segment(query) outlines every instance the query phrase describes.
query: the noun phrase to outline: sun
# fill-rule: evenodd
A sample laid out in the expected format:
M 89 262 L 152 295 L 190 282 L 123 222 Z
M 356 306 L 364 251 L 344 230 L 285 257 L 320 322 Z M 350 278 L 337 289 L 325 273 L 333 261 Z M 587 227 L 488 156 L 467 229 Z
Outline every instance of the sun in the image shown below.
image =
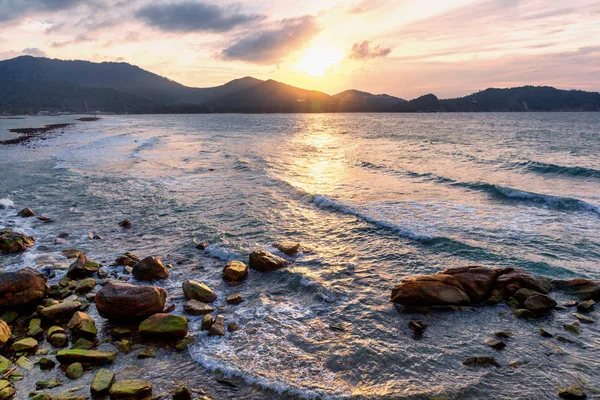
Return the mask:
M 299 61 L 295 66 L 297 70 L 310 76 L 324 76 L 329 70 L 337 65 L 344 57 L 344 53 L 338 49 L 323 47 L 311 47 L 304 52 Z

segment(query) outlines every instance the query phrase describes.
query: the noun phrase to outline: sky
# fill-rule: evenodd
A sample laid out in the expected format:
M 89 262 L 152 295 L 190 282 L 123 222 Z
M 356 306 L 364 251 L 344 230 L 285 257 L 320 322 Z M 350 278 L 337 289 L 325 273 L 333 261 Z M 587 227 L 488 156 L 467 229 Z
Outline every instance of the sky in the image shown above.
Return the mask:
M 600 91 L 600 0 L 299 0 L 154 0 L 0 0 L 0 60 L 26 55 L 95 61 L 127 62 L 189 86 L 200 87 L 216 86 L 244 76 L 275 80 L 332 94 L 351 88 L 376 93 L 385 93 L 408 99 L 432 92 L 442 98 L 462 96 L 489 87 L 510 87 L 526 85 L 548 85 L 560 88 Z

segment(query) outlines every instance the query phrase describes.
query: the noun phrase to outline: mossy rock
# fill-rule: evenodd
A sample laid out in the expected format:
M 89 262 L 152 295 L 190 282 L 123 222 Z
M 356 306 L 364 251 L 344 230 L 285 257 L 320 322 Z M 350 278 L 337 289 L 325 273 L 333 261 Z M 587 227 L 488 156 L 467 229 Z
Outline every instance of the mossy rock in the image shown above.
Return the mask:
M 4 229 L 0 231 L 0 252 L 11 253 L 16 253 L 23 252 L 34 245 L 35 237 L 25 235 L 21 233 L 15 232 L 10 229 Z
M 114 363 L 119 353 L 115 352 L 94 350 L 72 349 L 58 351 L 55 358 L 62 364 L 70 364 L 76 362 L 78 362 L 96 365 L 102 365 Z
M 144 336 L 152 339 L 161 340 L 171 340 L 184 338 L 188 332 L 188 321 L 185 317 L 169 314 L 156 314 L 139 323 L 139 333 Z
M 125 380 L 114 383 L 109 390 L 111 400 L 140 400 L 148 398 L 152 393 L 152 383 L 147 381 L 139 380 Z
M 57 378 L 53 378 L 55 379 L 44 380 L 36 382 L 36 390 L 49 389 L 51 389 L 62 385 L 62 381 L 61 381 Z
M 66 376 L 71 379 L 76 379 L 80 378 L 83 374 L 84 372 L 82 364 L 78 362 L 77 362 L 68 366 L 66 370 Z
M 97 396 L 106 394 L 109 390 L 113 384 L 115 380 L 115 373 L 107 369 L 100 369 L 95 375 L 90 388 L 92 395 Z
M 38 341 L 32 338 L 25 338 L 16 342 L 12 345 L 14 351 L 18 352 L 25 351 L 32 351 L 36 349 L 38 345 Z
M 15 389 L 11 387 L 7 387 L 1 390 L 0 391 L 0 400 L 9 400 L 15 398 L 16 394 L 17 393 Z
M 75 288 L 75 292 L 78 293 L 87 293 L 91 291 L 95 288 L 96 284 L 96 280 L 93 278 L 87 278 L 78 282 Z
M 12 363 L 10 360 L 5 357 L 0 355 L 0 374 L 2 374 L 11 368 L 13 364 Z

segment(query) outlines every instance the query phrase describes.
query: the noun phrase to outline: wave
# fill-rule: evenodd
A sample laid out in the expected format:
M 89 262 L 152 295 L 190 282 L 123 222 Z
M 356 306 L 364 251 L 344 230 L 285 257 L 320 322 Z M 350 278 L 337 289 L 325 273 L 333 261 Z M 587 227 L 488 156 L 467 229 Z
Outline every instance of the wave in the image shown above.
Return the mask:
M 3 209 L 14 208 L 14 202 L 8 198 L 3 198 L 1 199 L 0 200 L 0 209 Z
M 574 166 L 564 166 L 548 163 L 532 161 L 527 161 L 518 164 L 526 169 L 525 170 L 536 173 L 543 174 L 566 175 L 573 177 L 593 178 L 600 179 L 600 170 L 590 168 Z

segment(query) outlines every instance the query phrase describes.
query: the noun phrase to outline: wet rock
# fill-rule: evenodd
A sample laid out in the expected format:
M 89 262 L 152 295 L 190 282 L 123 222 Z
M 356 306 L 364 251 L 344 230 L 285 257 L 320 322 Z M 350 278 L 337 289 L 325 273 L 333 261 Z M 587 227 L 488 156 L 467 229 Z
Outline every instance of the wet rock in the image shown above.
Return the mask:
M 192 392 L 188 387 L 184 386 L 177 388 L 173 393 L 173 400 L 192 400 L 193 397 Z
M 12 347 L 15 352 L 34 352 L 38 345 L 38 341 L 32 338 L 25 338 L 20 340 L 13 343 Z
M 525 309 L 518 309 L 514 311 L 514 313 L 515 317 L 523 319 L 531 319 L 536 318 L 536 316 L 532 311 Z
M 466 366 L 483 367 L 489 367 L 494 366 L 492 367 L 500 368 L 501 366 L 495 358 L 490 356 L 477 356 L 473 357 L 469 357 L 462 363 Z
M 75 292 L 78 293 L 82 294 L 87 293 L 91 291 L 95 288 L 96 284 L 96 280 L 93 278 L 87 278 L 78 282 L 75 288 Z
M 72 317 L 67 326 L 71 331 L 72 335 L 77 338 L 83 338 L 91 340 L 95 338 L 98 333 L 98 331 L 95 325 L 95 321 L 88 315 L 79 311 L 74 313 Z
M 30 360 L 24 356 L 20 356 L 15 362 L 15 366 L 16 365 L 28 371 L 30 371 L 34 368 L 35 364 Z
M 139 286 L 118 282 L 109 282 L 96 294 L 95 301 L 99 314 L 104 318 L 115 320 L 133 318 L 144 318 L 163 311 L 166 300 L 166 291 L 162 288 L 150 286 Z
M 83 374 L 83 367 L 81 363 L 77 362 L 68 366 L 66 370 L 66 376 L 71 379 L 76 379 L 80 378 Z
M 237 323 L 236 322 L 232 322 L 228 324 L 227 329 L 230 332 L 234 332 L 240 329 Z
M 109 390 L 110 398 L 112 400 L 142 400 L 146 399 L 152 395 L 152 383 L 148 381 L 138 380 L 124 380 L 113 383 L 113 384 Z
M 576 320 L 575 322 L 568 324 L 564 324 L 563 327 L 566 331 L 579 335 L 581 333 L 581 329 L 578 322 Z
M 18 319 L 18 313 L 14 311 L 7 311 L 0 316 L 0 319 L 8 324 L 10 324 L 16 320 L 17 317 Z
M 414 334 L 419 336 L 422 335 L 425 330 L 428 326 L 428 324 L 423 321 L 410 321 L 408 325 L 410 329 L 414 332 Z
M 557 304 L 555 300 L 548 296 L 543 294 L 533 294 L 527 298 L 523 305 L 527 309 L 537 315 L 548 313 L 555 308 Z
M 113 338 L 119 338 L 128 337 L 132 335 L 132 329 L 128 327 L 120 326 L 122 327 L 116 327 L 112 330 L 111 334 Z
M 539 328 L 539 333 L 540 331 L 541 336 L 548 338 L 550 338 L 554 336 L 544 328 Z
M 205 331 L 210 329 L 214 321 L 212 315 L 208 314 L 203 316 L 201 323 L 201 331 Z
M 494 305 L 501 303 L 503 301 L 503 297 L 501 293 L 496 289 L 492 289 L 490 293 L 490 295 L 487 300 L 487 304 Z
M 18 307 L 33 304 L 41 301 L 49 290 L 49 288 L 46 283 L 46 277 L 41 273 L 30 268 L 25 268 L 14 272 L 7 272 L 0 274 L 0 307 Z
M 56 245 L 63 245 L 68 243 L 69 242 L 65 239 L 59 238 L 55 238 L 54 243 Z
M 227 303 L 236 305 L 241 303 L 244 301 L 244 297 L 242 293 L 236 293 L 229 295 L 226 299 Z
M 141 350 L 140 350 L 137 355 L 138 360 L 139 359 L 152 358 L 156 357 L 156 350 L 153 348 L 146 348 Z
M 470 298 L 465 292 L 461 284 L 452 275 L 438 274 L 433 275 L 410 277 L 405 279 L 393 289 L 391 299 L 395 303 L 412 306 L 439 306 L 456 305 L 458 306 L 470 304 Z
M 186 337 L 180 340 L 176 343 L 175 347 L 177 351 L 182 351 L 186 349 L 190 344 L 194 343 L 195 340 L 193 336 L 186 336 Z
M 218 315 L 215 319 L 214 323 L 211 326 L 208 333 L 208 336 L 225 336 L 225 320 L 223 316 L 222 315 Z
M 12 362 L 5 357 L 0 355 L 0 374 L 3 374 L 12 367 Z
M 25 208 L 18 212 L 17 216 L 24 218 L 35 217 L 36 215 L 34 211 L 32 209 L 28 208 Z
M 139 328 L 139 333 L 143 336 L 158 340 L 173 340 L 182 338 L 186 336 L 188 332 L 188 321 L 185 317 L 169 314 L 154 314 L 140 323 Z
M 214 308 L 206 304 L 193 299 L 186 302 L 184 306 L 184 311 L 188 314 L 194 316 L 198 316 L 208 314 L 213 312 Z
M 505 348 L 506 347 L 506 343 L 502 341 L 494 339 L 486 339 L 486 341 L 485 341 L 488 346 L 497 350 L 501 350 Z
M 133 267 L 132 273 L 137 280 L 144 281 L 149 281 L 166 279 L 169 275 L 169 271 L 157 257 L 149 256 L 136 263 Z
M 132 267 L 142 259 L 135 254 L 128 252 L 123 255 L 117 258 L 115 261 L 112 265 L 115 266 L 121 266 Z
M 0 229 L 0 252 L 9 253 L 16 253 L 23 252 L 34 245 L 35 237 L 24 235 L 26 234 L 19 233 L 7 228 L 3 229 Z
M 61 251 L 61 253 L 68 259 L 78 258 L 80 256 L 85 254 L 81 251 L 74 249 L 66 249 Z
M 98 272 L 100 265 L 97 263 L 89 261 L 84 254 L 80 254 L 75 262 L 70 265 L 67 273 L 67 277 L 74 279 L 82 279 L 87 277 L 91 277 L 93 274 Z
M 132 223 L 129 219 L 125 219 L 118 223 L 120 224 L 117 224 L 123 228 L 128 229 L 132 228 Z
M 196 249 L 200 250 L 204 250 L 208 247 L 208 243 L 206 242 L 201 242 L 196 245 Z
M 73 349 L 77 349 L 90 350 L 94 347 L 94 343 L 91 341 L 84 338 L 78 338 L 76 342 L 72 344 L 70 348 Z
M 53 400 L 51 396 L 52 395 L 50 395 L 46 393 L 33 393 L 35 394 L 30 394 L 31 398 L 30 396 L 29 400 Z
M 16 396 L 17 392 L 14 388 L 9 386 L 1 390 L 0 391 L 0 400 L 10 400 L 14 398 Z
M 52 379 L 44 380 L 43 380 L 36 382 L 36 390 L 51 389 L 60 386 L 62 386 L 62 382 L 57 378 Z
M 573 313 L 573 316 L 577 318 L 580 321 L 584 323 L 589 323 L 587 324 L 595 323 L 596 321 L 595 319 L 586 315 L 579 313 Z
M 216 293 L 203 283 L 190 280 L 182 282 L 182 287 L 184 294 L 186 298 L 191 299 L 197 300 L 206 303 L 211 303 L 217 299 Z
M 496 280 L 496 285 L 500 292 L 507 296 L 513 296 L 515 292 L 522 288 L 526 288 L 531 289 L 543 294 L 546 294 L 550 292 L 551 286 L 550 282 L 542 277 L 535 277 L 522 269 L 506 269 L 510 271 L 500 275 Z
M 271 272 L 279 269 L 289 265 L 288 261 L 282 258 L 264 250 L 260 250 L 252 252 L 249 256 L 249 267 L 256 270 L 263 272 Z
M 558 391 L 558 396 L 566 400 L 581 400 L 586 399 L 586 395 L 582 388 L 576 385 L 574 385 L 569 387 L 563 388 Z
M 515 299 L 521 303 L 523 303 L 530 297 L 535 294 L 541 294 L 533 289 L 523 288 L 515 292 L 513 296 Z
M 68 339 L 65 333 L 63 328 L 58 326 L 53 326 L 49 328 L 47 333 L 48 341 L 53 346 L 59 348 L 65 347 L 68 343 Z
M 595 302 L 594 300 L 587 300 L 577 304 L 577 310 L 581 312 L 588 312 L 592 310 L 594 306 Z
M 52 359 L 48 358 L 41 358 L 38 362 L 38 364 L 41 370 L 50 370 L 54 368 L 56 364 Z
M 238 261 L 232 261 L 225 265 L 223 272 L 223 280 L 233 283 L 240 282 L 248 277 L 248 267 L 245 263 Z
M 89 350 L 77 349 L 60 350 L 56 355 L 56 359 L 62 364 L 69 364 L 77 362 L 96 365 L 113 364 L 119 353 L 110 351 Z
M 472 303 L 480 303 L 487 299 L 490 295 L 496 280 L 505 270 L 499 269 L 476 266 L 447 269 L 439 274 L 451 275 L 459 282 L 462 287 L 464 292 L 468 295 Z
M 73 314 L 79 310 L 81 306 L 81 302 L 74 300 L 76 301 L 65 301 L 61 303 L 46 307 L 40 310 L 40 314 L 45 317 L 49 319 L 56 320 L 61 320 L 70 319 L 73 315 Z
M 90 389 L 91 394 L 94 396 L 101 396 L 107 394 L 109 390 L 113 384 L 115 380 L 115 373 L 107 369 L 100 369 L 96 374 L 93 379 Z
M 131 340 L 127 339 L 123 339 L 119 341 L 116 346 L 119 351 L 125 354 L 128 354 L 131 350 Z
M 494 336 L 495 336 L 502 339 L 507 339 L 512 337 L 513 335 L 513 333 L 508 331 L 496 331 L 495 333 L 494 331 Z
M 581 300 L 596 300 L 600 299 L 600 282 L 583 278 L 576 278 L 568 280 L 556 280 L 551 282 L 554 289 L 562 291 L 567 294 L 575 297 Z
M 303 251 L 303 247 L 300 243 L 288 241 L 281 241 L 283 242 L 278 242 L 273 244 L 273 246 L 283 253 L 288 256 L 293 256 L 302 251 Z
M 0 320 L 0 347 L 5 346 L 3 345 L 10 339 L 12 334 L 10 328 L 7 323 L 4 320 Z

